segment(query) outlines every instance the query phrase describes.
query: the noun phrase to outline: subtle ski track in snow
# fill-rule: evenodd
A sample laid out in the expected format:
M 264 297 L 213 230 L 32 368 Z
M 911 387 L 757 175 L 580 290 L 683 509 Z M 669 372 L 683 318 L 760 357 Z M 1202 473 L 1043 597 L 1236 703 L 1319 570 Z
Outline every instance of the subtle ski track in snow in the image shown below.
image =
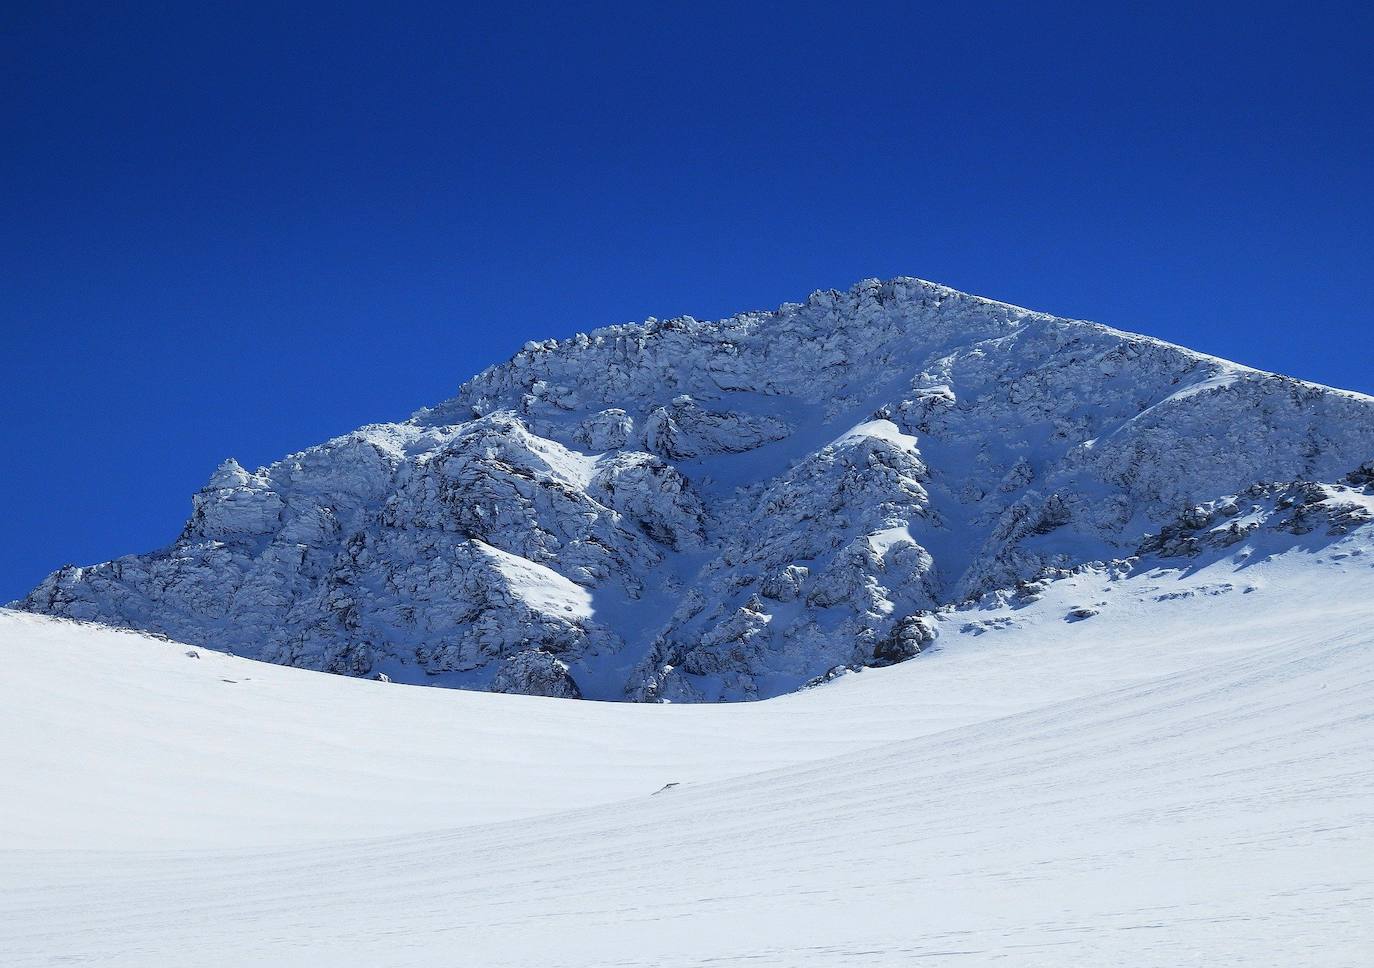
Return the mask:
M 621 705 L 430 690 L 280 668 L 119 631 L 0 612 L 0 814 L 0 951 L 5 965 L 390 966 L 1282 965 L 1367 966 L 1374 946 L 1374 542 L 1366 526 L 1335 540 L 1253 555 L 1245 548 L 1116 577 L 1089 568 L 1026 597 L 943 614 L 939 648 L 898 666 L 852 673 L 802 693 L 745 705 Z

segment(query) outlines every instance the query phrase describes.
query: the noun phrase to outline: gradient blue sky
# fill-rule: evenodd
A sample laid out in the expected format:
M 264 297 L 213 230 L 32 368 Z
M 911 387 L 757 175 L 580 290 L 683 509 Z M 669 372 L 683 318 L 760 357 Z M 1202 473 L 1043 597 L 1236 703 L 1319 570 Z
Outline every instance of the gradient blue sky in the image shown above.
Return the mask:
M 254 466 L 367 422 L 404 417 L 526 341 L 653 315 L 711 318 L 875 276 L 913 274 L 1034 308 L 1106 322 L 1306 378 L 1374 393 L 1374 187 L 1374 17 L 1368 4 L 1059 5 L 697 4 L 674 5 L 156 5 L 7 4 L 0 19 L 4 151 L 0 151 L 0 412 L 1 602 L 24 592 L 53 568 L 161 547 L 179 531 L 193 492 L 227 454 Z

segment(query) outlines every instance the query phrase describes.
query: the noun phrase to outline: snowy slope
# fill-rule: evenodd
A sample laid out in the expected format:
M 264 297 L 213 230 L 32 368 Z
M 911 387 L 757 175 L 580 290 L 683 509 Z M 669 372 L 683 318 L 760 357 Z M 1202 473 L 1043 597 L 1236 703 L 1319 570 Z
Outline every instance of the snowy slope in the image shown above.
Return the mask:
M 628 705 L 465 693 L 317 675 L 126 633 L 13 612 L 0 613 L 0 814 L 0 946 L 6 965 L 823 965 L 966 964 L 1067 965 L 1366 964 L 1374 945 L 1374 529 L 1352 512 L 1374 504 L 1368 493 L 1334 490 L 1304 506 L 1280 492 L 1176 525 L 1151 561 L 1089 568 L 939 615 L 938 644 L 907 663 L 846 674 L 813 689 L 750 705 Z
M 654 320 L 536 344 L 464 384 L 455 397 L 400 423 L 373 425 L 251 472 L 228 460 L 194 498 L 192 518 L 169 548 L 98 565 L 62 568 L 17 605 L 26 610 L 164 633 L 183 641 L 298 667 L 466 688 L 586 698 L 689 701 L 767 698 L 791 691 L 836 667 L 884 666 L 930 646 L 935 610 L 1084 563 L 1130 557 L 1186 510 L 1238 496 L 1254 485 L 1339 482 L 1374 456 L 1374 399 L 1261 372 L 1097 324 L 1056 318 L 903 277 L 719 321 Z

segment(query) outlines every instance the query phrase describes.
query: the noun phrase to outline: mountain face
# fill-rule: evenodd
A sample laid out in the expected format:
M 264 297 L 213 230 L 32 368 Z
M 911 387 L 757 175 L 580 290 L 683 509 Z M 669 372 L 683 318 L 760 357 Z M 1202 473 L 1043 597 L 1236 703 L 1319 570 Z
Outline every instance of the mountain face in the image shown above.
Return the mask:
M 1374 399 L 1262 372 L 1092 323 L 1055 318 L 904 277 L 709 323 L 686 318 L 611 327 L 566 340 L 537 342 L 463 385 L 454 397 L 401 423 L 372 425 L 250 472 L 229 459 L 193 498 L 193 514 L 175 543 L 161 551 L 55 572 L 15 607 L 138 629 L 273 662 L 345 674 L 495 691 L 603 699 L 706 701 L 764 698 L 793 690 L 840 667 L 890 664 L 918 654 L 934 636 L 933 612 L 994 592 L 1026 594 L 1029 582 L 1092 562 L 1165 563 L 1265 528 L 1297 542 L 1365 520 L 1374 467 Z

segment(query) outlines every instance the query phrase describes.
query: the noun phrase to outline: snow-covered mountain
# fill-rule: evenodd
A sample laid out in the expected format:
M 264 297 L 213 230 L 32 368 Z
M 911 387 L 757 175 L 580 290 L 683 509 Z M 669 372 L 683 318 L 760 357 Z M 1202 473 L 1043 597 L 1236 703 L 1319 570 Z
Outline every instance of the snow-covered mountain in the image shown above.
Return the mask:
M 19 605 L 35 615 L 0 609 L 0 942 L 7 967 L 60 964 L 634 966 L 984 964 L 1364 964 L 1371 949 L 1374 693 L 1374 399 L 1252 370 L 1095 324 L 1060 320 L 903 278 L 715 323 L 653 321 L 531 347 L 407 422 L 368 427 L 251 473 L 228 461 L 197 496 L 184 534 L 164 551 L 56 573 Z M 690 700 L 777 697 L 757 704 L 596 703 L 415 688 L 264 664 L 253 657 L 308 669 L 541 696 Z
M 1237 543 L 1257 530 L 1294 545 L 1337 536 L 1366 519 L 1374 444 L 1374 399 L 1255 370 L 1093 323 L 1055 318 L 904 277 L 713 322 L 658 319 L 535 344 L 462 385 L 456 396 L 401 423 L 372 425 L 250 472 L 229 459 L 193 499 L 193 515 L 174 544 L 158 552 L 56 571 L 16 607 L 165 634 L 185 642 L 309 669 L 495 691 L 610 699 L 735 700 L 777 696 L 841 669 L 893 664 L 928 648 L 950 608 L 980 598 L 1033 598 L 1038 582 L 1094 566 L 1135 574 L 1161 560 Z

